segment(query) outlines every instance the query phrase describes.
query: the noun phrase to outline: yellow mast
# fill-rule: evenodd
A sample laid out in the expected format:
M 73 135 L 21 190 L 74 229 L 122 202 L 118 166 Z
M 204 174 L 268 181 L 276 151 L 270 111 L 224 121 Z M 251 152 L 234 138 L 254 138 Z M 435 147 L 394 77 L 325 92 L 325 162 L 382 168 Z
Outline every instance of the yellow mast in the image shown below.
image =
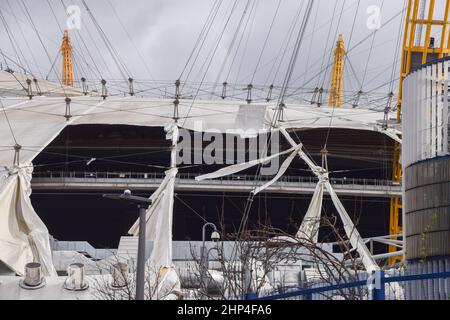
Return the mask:
M 342 104 L 342 93 L 343 75 L 345 55 L 345 49 L 344 42 L 342 34 L 340 34 L 338 39 L 334 53 L 334 64 L 332 74 L 330 91 L 329 100 L 329 106 L 334 107 L 341 108 Z
M 73 50 L 70 41 L 69 35 L 67 30 L 65 30 L 61 47 L 62 61 L 62 83 L 67 86 L 72 86 L 74 85 L 73 74 L 73 64 L 72 60 L 73 54 Z
M 408 0 L 404 29 L 401 63 L 401 71 L 399 81 L 399 87 L 397 109 L 397 122 L 401 122 L 402 97 L 403 81 L 409 73 L 415 66 L 426 63 L 431 60 L 449 55 L 450 34 L 448 34 L 449 19 L 450 0 L 446 0 L 441 4 L 445 4 L 444 12 L 435 12 L 436 0 L 428 0 L 428 1 L 427 16 L 419 17 L 420 4 L 425 8 L 426 3 L 420 3 L 425 0 Z M 403 230 L 400 224 L 400 211 L 402 208 L 402 202 L 400 197 L 391 198 L 390 209 L 390 235 L 401 234 Z M 396 142 L 394 146 L 393 167 L 393 173 L 392 178 L 395 183 L 401 183 L 402 177 L 402 169 L 400 161 L 401 149 L 401 145 Z M 418 28 L 423 28 L 425 25 L 426 31 L 424 39 L 415 36 Z M 440 42 L 439 46 L 435 46 L 430 34 L 433 28 L 433 33 L 440 37 Z M 396 257 L 388 259 L 390 264 L 400 261 L 401 257 Z M 388 252 L 397 252 L 397 247 L 391 245 Z M 440 16 L 442 20 L 438 20 Z

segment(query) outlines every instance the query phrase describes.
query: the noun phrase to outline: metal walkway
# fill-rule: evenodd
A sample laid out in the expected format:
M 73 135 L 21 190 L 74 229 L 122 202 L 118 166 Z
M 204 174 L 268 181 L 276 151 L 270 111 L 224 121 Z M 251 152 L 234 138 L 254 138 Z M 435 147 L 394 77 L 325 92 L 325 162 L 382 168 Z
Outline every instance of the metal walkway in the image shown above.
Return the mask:
M 32 189 L 37 190 L 57 191 L 78 190 L 100 190 L 121 191 L 125 189 L 140 191 L 155 190 L 163 180 L 164 174 L 160 173 L 149 173 L 87 172 L 35 172 L 32 182 Z M 195 180 L 196 174 L 182 173 L 177 176 L 175 188 L 177 192 L 190 192 L 194 191 L 205 192 L 247 193 L 254 189 L 254 175 L 234 175 L 219 179 L 199 182 Z M 401 185 L 395 185 L 390 181 L 369 179 L 337 178 L 331 178 L 331 182 L 338 194 L 352 196 L 383 197 L 401 196 Z M 284 176 L 264 192 L 271 193 L 300 194 L 313 194 L 317 181 L 314 177 Z M 261 176 L 258 185 L 270 180 L 270 176 Z

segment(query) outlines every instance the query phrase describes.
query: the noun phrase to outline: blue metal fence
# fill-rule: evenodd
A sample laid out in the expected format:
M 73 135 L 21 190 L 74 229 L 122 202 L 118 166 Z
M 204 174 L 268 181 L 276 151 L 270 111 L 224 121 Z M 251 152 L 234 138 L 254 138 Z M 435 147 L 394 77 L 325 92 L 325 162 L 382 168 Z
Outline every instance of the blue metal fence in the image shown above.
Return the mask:
M 450 300 L 450 272 L 444 272 L 421 274 L 406 274 L 403 270 L 388 276 L 382 271 L 375 273 L 371 276 L 361 274 L 356 277 L 363 279 L 334 284 L 326 283 L 315 283 L 310 288 L 297 289 L 285 289 L 278 293 L 261 297 L 250 294 L 246 295 L 246 299 L 251 300 L 345 300 L 349 299 L 362 300 L 388 300 L 403 299 Z

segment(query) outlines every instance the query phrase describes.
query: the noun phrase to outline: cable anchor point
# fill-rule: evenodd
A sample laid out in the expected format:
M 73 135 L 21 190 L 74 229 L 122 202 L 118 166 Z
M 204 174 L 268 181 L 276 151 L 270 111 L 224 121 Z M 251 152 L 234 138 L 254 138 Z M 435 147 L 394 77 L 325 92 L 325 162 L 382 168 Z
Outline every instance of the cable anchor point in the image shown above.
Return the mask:
M 20 152 L 22 148 L 22 146 L 16 143 L 14 146 L 14 154 L 13 165 L 15 166 L 19 166 L 20 164 Z
M 246 89 L 247 91 L 247 100 L 246 98 L 247 104 L 251 104 L 252 100 L 252 93 L 253 85 L 251 84 L 249 84 Z
M 129 92 L 130 96 L 132 96 L 133 97 L 135 93 L 134 92 L 134 87 L 133 82 L 134 84 L 134 79 L 130 77 L 128 78 L 129 86 Z
M 30 100 L 32 100 L 33 96 L 32 85 L 31 87 L 32 82 L 29 78 L 27 80 L 26 78 L 27 90 L 27 94 Z
M 66 104 L 65 114 L 64 116 L 68 122 L 72 117 L 71 112 L 71 99 L 68 97 L 67 96 L 65 100 Z
M 316 101 L 317 107 L 319 107 L 320 108 L 323 104 L 323 88 L 321 87 L 318 91 L 317 103 Z
M 84 96 L 87 96 L 88 94 L 88 88 L 86 84 L 86 78 L 82 77 L 81 79 L 82 85 L 82 89 Z
M 221 98 L 224 100 L 226 99 L 227 95 L 227 88 L 228 84 L 227 82 L 223 82 L 222 86 L 223 84 L 223 86 Z
M 271 85 L 270 85 L 267 97 L 266 96 L 266 101 L 269 102 L 272 100 L 272 94 L 274 86 L 273 84 Z
M 101 80 L 102 88 L 102 96 L 103 100 L 107 100 L 106 99 L 108 95 L 107 89 L 106 86 L 107 81 L 103 79 Z

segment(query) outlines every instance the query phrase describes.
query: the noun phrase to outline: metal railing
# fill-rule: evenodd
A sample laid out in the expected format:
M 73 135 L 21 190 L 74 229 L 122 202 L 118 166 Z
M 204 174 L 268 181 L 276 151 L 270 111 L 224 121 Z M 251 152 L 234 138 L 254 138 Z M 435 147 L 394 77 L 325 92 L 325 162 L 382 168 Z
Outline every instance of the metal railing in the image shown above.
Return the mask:
M 279 289 L 277 293 L 260 297 L 250 294 L 245 297 L 249 300 L 415 300 L 419 299 L 424 300 L 450 300 L 450 271 L 432 273 L 416 274 L 409 274 L 404 270 L 397 270 L 392 274 L 387 276 L 384 271 L 378 272 L 370 277 L 366 274 L 359 274 L 355 278 L 337 283 L 322 282 L 313 284 L 309 287 L 300 289 L 296 288 L 289 288 Z
M 156 172 L 149 173 L 135 172 L 89 172 L 67 171 L 38 171 L 33 174 L 33 179 L 52 179 L 56 180 L 73 179 L 89 179 L 100 180 L 107 179 L 130 180 L 141 180 L 143 181 L 160 180 L 164 179 L 165 174 Z M 330 178 L 330 183 L 337 186 L 341 185 L 346 186 L 356 185 L 361 186 L 398 187 L 398 185 L 389 180 L 354 178 Z M 312 184 L 316 184 L 319 180 L 315 177 L 309 176 L 282 176 L 277 183 Z M 244 184 L 248 183 L 253 184 L 255 180 L 255 175 L 229 175 L 218 179 L 214 179 L 215 183 L 220 182 L 238 182 Z M 195 173 L 179 173 L 177 176 L 177 182 L 185 181 L 194 182 L 196 177 L 200 175 Z M 261 175 L 257 177 L 258 181 L 266 182 L 272 179 L 272 176 L 267 176 Z

